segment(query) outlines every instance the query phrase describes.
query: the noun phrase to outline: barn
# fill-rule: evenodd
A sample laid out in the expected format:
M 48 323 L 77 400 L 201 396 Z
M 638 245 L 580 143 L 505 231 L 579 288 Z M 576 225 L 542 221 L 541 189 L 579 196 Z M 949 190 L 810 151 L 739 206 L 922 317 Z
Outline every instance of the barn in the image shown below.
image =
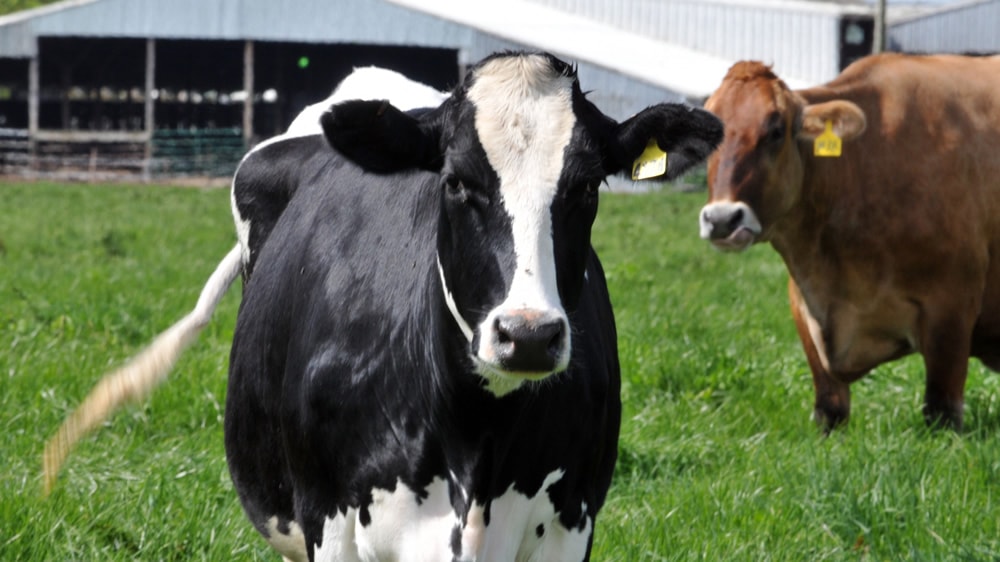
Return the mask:
M 65 0 L 36 9 L 0 17 L 0 174 L 91 180 L 230 176 L 243 152 L 261 140 L 282 131 L 302 108 L 323 98 L 356 66 L 375 65 L 391 68 L 443 90 L 455 86 L 465 66 L 494 51 L 505 49 L 542 49 L 578 63 L 581 80 L 593 89 L 589 97 L 618 120 L 656 102 L 683 100 L 698 104 L 708 96 L 735 59 L 754 58 L 768 61 L 794 88 L 831 79 L 850 62 L 872 51 L 872 4 L 853 0 L 507 0 L 503 2 L 469 2 L 462 0 L 130 0 Z M 890 47 L 899 50 L 997 51 L 995 26 L 1000 0 L 978 0 L 944 8 L 947 15 L 910 11 L 899 25 L 890 27 Z M 970 34 L 955 33 L 930 43 L 942 21 L 959 32 L 978 20 L 986 47 L 969 46 Z
M 979 55 L 1000 53 L 1000 0 L 965 0 L 933 11 L 901 12 L 894 19 L 888 33 L 888 49 L 895 51 L 918 53 L 957 53 Z
M 376 65 L 392 68 L 443 90 L 455 85 L 465 66 L 496 50 L 542 47 L 579 61 L 582 81 L 595 87 L 592 97 L 614 117 L 627 116 L 655 101 L 704 98 L 711 82 L 690 85 L 653 70 L 663 58 L 674 68 L 682 58 L 673 48 L 548 7 L 520 0 L 497 7 L 497 12 L 527 14 L 527 21 L 546 22 L 527 33 L 505 34 L 478 24 L 456 12 L 456 18 L 390 0 L 301 0 L 278 2 L 271 0 L 67 0 L 0 18 L 0 173 L 98 179 L 123 175 L 147 178 L 184 175 L 229 176 L 246 148 L 283 130 L 303 106 L 326 98 L 336 83 L 357 66 Z M 619 48 L 645 53 L 641 78 L 613 66 L 613 56 L 577 57 L 570 46 L 586 36 L 612 38 Z M 697 65 L 724 71 L 725 60 L 701 55 Z M 562 35 L 543 47 L 528 40 L 537 35 Z M 542 29 L 563 29 L 565 33 L 545 33 Z

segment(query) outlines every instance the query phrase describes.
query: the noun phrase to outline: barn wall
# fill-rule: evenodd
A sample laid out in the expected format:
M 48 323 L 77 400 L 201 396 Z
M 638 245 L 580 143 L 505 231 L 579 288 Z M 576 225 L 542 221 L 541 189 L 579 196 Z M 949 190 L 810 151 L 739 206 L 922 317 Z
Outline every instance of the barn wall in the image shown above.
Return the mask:
M 923 53 L 943 52 L 952 53 L 1000 53 L 1000 0 L 986 0 L 967 4 L 914 19 L 893 24 L 888 31 L 888 45 L 891 50 L 906 52 Z
M 559 9 L 595 19 L 631 32 L 733 60 L 753 58 L 772 65 L 779 74 L 812 83 L 827 81 L 839 74 L 839 23 L 843 17 L 868 17 L 871 11 L 843 5 L 771 0 L 586 0 L 531 0 Z
M 36 54 L 33 35 L 125 37 L 188 39 L 253 40 L 360 43 L 447 47 L 456 47 L 468 43 L 471 30 L 462 26 L 408 10 L 379 0 L 284 0 L 103 0 L 79 4 L 70 3 L 64 8 L 50 11 L 40 16 L 8 24 L 0 35 L 0 56 L 30 57 Z
M 239 137 L 242 102 L 228 101 L 190 102 L 179 97 L 211 92 L 220 99 L 242 88 L 244 42 L 256 43 L 255 88 L 258 95 L 270 87 L 280 92 L 277 103 L 254 102 L 255 131 L 265 137 L 282 130 L 301 105 L 323 99 L 352 64 L 378 64 L 406 72 L 408 67 L 371 59 L 376 55 L 410 63 L 419 58 L 413 48 L 422 48 L 454 68 L 454 83 L 467 66 L 496 51 L 530 49 L 530 45 L 504 39 L 476 28 L 383 0 L 67 0 L 42 8 L 0 18 L 0 60 L 23 62 L 9 67 L 23 73 L 28 58 L 40 61 L 42 99 L 40 128 L 55 139 L 86 151 L 87 167 L 99 166 L 114 134 L 146 130 L 127 120 L 126 126 L 110 112 L 110 101 L 102 101 L 110 118 L 97 123 L 75 108 L 97 103 L 91 94 L 67 103 L 59 101 L 69 85 L 86 92 L 106 86 L 117 92 L 141 88 L 144 65 L 141 55 L 128 72 L 140 78 L 123 82 L 117 74 L 100 74 L 105 66 L 72 54 L 75 44 L 113 45 L 156 40 L 156 87 L 162 96 L 154 105 L 156 128 L 151 139 L 126 139 L 129 143 L 152 142 L 154 162 L 142 161 L 144 173 L 182 173 L 174 165 L 178 145 L 218 145 L 198 141 L 204 134 L 219 132 Z M 683 100 L 680 94 L 597 64 L 578 62 L 579 77 L 591 100 L 609 115 L 620 121 L 655 103 Z M 298 50 L 311 58 L 310 75 L 289 64 L 289 53 L 299 57 Z M 19 93 L 27 77 L 0 77 L 0 84 L 14 82 Z M 91 137 L 77 141 L 71 133 L 86 129 Z M 161 156 L 171 163 L 170 170 L 156 167 Z M 23 119 L 10 118 L 7 125 L 20 129 Z M 216 158 L 210 151 L 189 160 Z M 22 96 L 10 103 L 27 106 Z M 192 139 L 175 137 L 179 133 L 194 135 Z M 558 53 L 573 62 L 572 53 Z

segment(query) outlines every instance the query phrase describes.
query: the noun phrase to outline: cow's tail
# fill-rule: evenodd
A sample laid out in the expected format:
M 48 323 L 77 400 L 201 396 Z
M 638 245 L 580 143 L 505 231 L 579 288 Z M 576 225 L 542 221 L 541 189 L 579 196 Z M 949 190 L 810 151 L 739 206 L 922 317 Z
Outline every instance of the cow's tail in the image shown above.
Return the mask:
M 46 444 L 43 460 L 44 495 L 48 495 L 54 486 L 61 466 L 80 439 L 104 421 L 117 409 L 127 402 L 137 402 L 146 399 L 155 387 L 162 382 L 180 355 L 195 339 L 211 318 L 221 299 L 227 292 L 241 270 L 241 247 L 238 243 L 219 264 L 202 290 L 195 308 L 179 321 L 156 337 L 149 345 L 121 367 L 103 377 L 91 391 L 80 406 L 65 420 L 57 432 Z

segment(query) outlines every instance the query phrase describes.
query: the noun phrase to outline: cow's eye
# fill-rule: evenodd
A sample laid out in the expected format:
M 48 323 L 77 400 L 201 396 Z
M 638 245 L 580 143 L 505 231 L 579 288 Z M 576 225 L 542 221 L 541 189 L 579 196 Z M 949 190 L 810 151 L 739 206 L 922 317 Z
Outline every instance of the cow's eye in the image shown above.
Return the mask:
M 444 178 L 443 185 L 446 195 L 453 203 L 472 208 L 480 212 L 482 212 L 490 206 L 490 201 L 489 197 L 473 184 L 468 184 L 453 174 L 449 174 Z
M 465 189 L 460 179 L 456 175 L 450 174 L 444 178 L 443 186 L 449 196 L 458 197 L 462 195 Z
M 765 135 L 764 142 L 770 145 L 781 143 L 785 137 L 785 128 L 783 123 L 779 122 L 770 126 Z
M 563 193 L 562 198 L 569 201 L 575 201 L 579 203 L 592 203 L 597 200 L 601 184 L 604 178 L 595 180 L 585 180 L 574 183 L 572 187 Z

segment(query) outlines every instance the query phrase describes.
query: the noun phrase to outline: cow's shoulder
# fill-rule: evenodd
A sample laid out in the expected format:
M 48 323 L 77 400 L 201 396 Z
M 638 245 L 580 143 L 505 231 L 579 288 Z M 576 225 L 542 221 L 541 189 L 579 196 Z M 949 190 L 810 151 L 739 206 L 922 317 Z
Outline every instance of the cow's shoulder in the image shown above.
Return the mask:
M 272 195 L 280 192 L 286 194 L 285 199 L 290 199 L 289 192 L 293 192 L 305 173 L 323 164 L 333 155 L 321 134 L 290 137 L 279 136 L 265 141 L 248 152 L 240 163 L 235 174 L 233 183 L 234 195 L 238 203 Z

